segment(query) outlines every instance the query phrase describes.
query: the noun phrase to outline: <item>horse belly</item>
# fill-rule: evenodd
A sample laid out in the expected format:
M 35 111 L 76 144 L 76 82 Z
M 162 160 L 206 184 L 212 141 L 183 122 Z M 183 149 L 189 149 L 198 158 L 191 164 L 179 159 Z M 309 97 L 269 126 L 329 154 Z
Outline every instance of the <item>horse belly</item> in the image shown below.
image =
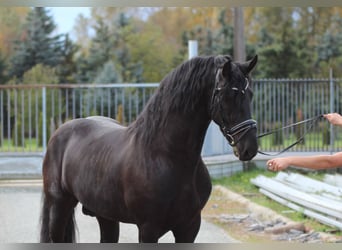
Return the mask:
M 88 180 L 87 184 L 80 188 L 80 186 L 72 183 L 72 191 L 79 202 L 90 211 L 95 214 L 108 219 L 125 222 L 131 220 L 130 216 L 127 212 L 127 208 L 125 204 L 121 190 L 117 185 L 118 180 L 112 179 L 96 178 L 96 174 L 94 174 L 95 178 L 92 178 Z
M 135 222 L 132 216 L 131 217 L 129 213 L 127 213 L 127 208 L 123 205 L 124 203 L 117 198 L 119 197 L 110 197 L 110 199 L 106 198 L 107 199 L 99 199 L 98 196 L 92 198 L 88 197 L 82 199 L 81 197 L 80 202 L 88 211 L 89 212 L 94 216 L 100 216 L 107 219 L 115 221 L 118 221 L 126 223 L 133 223 Z M 96 203 L 93 202 L 95 201 Z
M 88 185 L 81 186 L 81 189 L 79 185 L 71 185 L 71 191 L 79 202 L 88 210 L 94 215 L 109 219 L 114 221 L 131 222 L 132 220 L 130 215 L 127 211 L 120 188 L 116 187 L 113 184 L 114 180 L 111 181 L 105 180 L 99 182 L 94 179 L 88 181 Z
M 125 211 L 127 210 L 123 198 L 120 176 L 120 164 L 112 157 L 108 158 L 105 162 L 102 162 L 106 156 L 101 155 L 101 152 L 92 154 L 81 153 L 88 151 L 85 149 L 81 149 L 79 154 L 66 155 L 65 160 L 62 181 L 66 190 L 74 195 L 77 200 L 88 210 L 107 219 L 127 221 L 131 218 Z M 107 163 L 111 161 L 111 165 Z

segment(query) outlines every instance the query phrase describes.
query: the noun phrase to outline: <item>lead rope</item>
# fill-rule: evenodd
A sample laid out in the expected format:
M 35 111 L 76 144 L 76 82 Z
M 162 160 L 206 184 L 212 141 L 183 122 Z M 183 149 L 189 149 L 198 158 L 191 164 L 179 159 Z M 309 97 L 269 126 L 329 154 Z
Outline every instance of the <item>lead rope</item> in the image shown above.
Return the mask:
M 284 149 L 277 153 L 273 154 L 266 153 L 259 150 L 258 151 L 260 154 L 268 156 L 276 156 L 281 154 L 285 152 L 296 145 L 302 141 L 307 133 L 312 129 L 314 124 L 321 118 L 323 118 L 323 115 L 318 115 L 318 116 L 301 121 L 296 123 L 285 126 L 281 128 L 275 129 L 265 133 L 258 135 L 257 138 L 261 138 L 263 137 L 291 127 L 297 126 L 301 124 L 311 122 L 310 126 L 306 132 L 296 141 Z

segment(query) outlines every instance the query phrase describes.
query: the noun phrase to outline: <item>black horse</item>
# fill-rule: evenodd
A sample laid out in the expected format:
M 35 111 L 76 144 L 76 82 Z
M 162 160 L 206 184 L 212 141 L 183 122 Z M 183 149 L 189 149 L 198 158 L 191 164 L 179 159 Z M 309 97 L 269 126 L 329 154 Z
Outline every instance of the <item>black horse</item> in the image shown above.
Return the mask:
M 72 242 L 74 238 L 74 209 L 78 202 L 82 203 L 84 213 L 96 217 L 100 226 L 101 242 L 118 242 L 119 234 L 119 222 L 136 224 L 139 231 L 139 242 L 157 242 L 162 235 L 171 230 L 177 242 L 194 242 L 201 224 L 201 210 L 205 205 L 211 192 L 211 183 L 209 175 L 201 157 L 201 151 L 207 128 L 212 119 L 216 122 L 231 145 L 235 148 L 236 155 L 243 161 L 252 159 L 257 154 L 256 122 L 251 119 L 250 104 L 252 96 L 249 74 L 256 64 L 257 56 L 245 63 L 233 62 L 229 56 L 211 56 L 207 57 L 196 57 L 181 64 L 163 79 L 159 87 L 135 122 L 127 127 L 121 126 L 113 119 L 102 117 L 92 117 L 71 120 L 60 126 L 50 138 L 43 164 L 43 176 L 44 188 L 40 242 Z

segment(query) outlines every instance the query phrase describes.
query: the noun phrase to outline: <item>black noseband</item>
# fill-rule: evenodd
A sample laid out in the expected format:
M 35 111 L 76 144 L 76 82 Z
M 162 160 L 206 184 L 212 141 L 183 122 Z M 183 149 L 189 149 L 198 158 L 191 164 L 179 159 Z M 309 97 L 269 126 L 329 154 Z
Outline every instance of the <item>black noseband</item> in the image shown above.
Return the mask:
M 248 119 L 248 120 L 242 122 L 229 129 L 226 128 L 224 124 L 221 126 L 221 130 L 231 146 L 234 147 L 243 137 L 249 130 L 257 127 L 257 123 L 256 121 L 252 119 Z M 233 139 L 237 136 L 239 136 L 237 140 Z

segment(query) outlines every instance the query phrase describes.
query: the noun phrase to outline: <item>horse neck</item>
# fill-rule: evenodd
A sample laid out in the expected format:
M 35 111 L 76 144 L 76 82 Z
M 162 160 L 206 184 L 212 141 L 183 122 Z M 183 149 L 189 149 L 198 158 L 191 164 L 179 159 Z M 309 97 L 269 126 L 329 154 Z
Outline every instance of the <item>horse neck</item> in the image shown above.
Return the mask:
M 210 105 L 211 94 L 214 87 L 215 73 L 214 68 L 215 66 L 213 57 L 197 57 L 182 64 L 164 78 L 155 94 L 150 100 L 135 122 L 128 130 L 135 134 L 136 140 L 147 147 L 170 152 L 182 152 L 184 153 L 193 152 L 193 154 L 200 155 L 206 131 L 209 125 L 211 118 L 208 105 Z
M 200 109 L 194 112 L 184 113 L 178 113 L 170 114 L 165 121 L 164 126 L 159 128 L 159 131 L 156 131 L 160 138 L 164 138 L 159 142 L 164 144 L 167 150 L 173 152 L 187 153 L 196 155 L 200 155 L 203 143 L 205 136 L 210 120 L 205 109 Z
M 157 93 L 145 108 L 141 115 L 137 119 L 130 127 L 128 131 L 134 131 L 136 139 L 145 147 L 151 148 L 156 150 L 168 152 L 176 154 L 190 154 L 197 157 L 200 155 L 206 132 L 211 120 L 207 104 L 209 103 L 210 95 L 202 95 L 205 100 L 197 101 L 191 99 L 193 98 L 199 98 L 194 93 L 193 96 L 186 96 L 187 100 L 187 103 L 198 103 L 194 106 L 188 105 L 181 108 L 173 107 L 169 107 L 165 110 L 162 110 L 163 104 L 158 102 L 158 100 L 163 100 L 164 96 L 160 93 Z M 208 93 L 208 91 L 203 92 Z

